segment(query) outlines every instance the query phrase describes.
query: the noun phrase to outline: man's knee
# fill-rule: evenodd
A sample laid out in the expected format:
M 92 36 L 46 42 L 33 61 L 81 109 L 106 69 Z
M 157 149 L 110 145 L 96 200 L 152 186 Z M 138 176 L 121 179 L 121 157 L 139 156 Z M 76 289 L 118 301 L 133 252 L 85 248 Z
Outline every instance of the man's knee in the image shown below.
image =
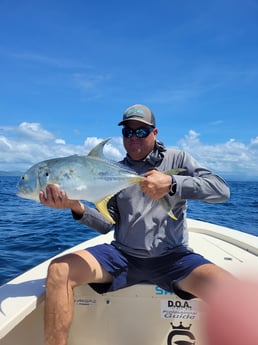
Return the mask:
M 85 250 L 81 252 L 72 253 L 64 256 L 53 259 L 50 264 L 48 269 L 47 280 L 47 285 L 54 284 L 57 286 L 63 286 L 64 284 L 68 285 L 73 288 L 84 283 L 88 283 L 96 281 L 101 280 L 103 275 L 102 269 L 95 259 L 90 254 L 89 256 Z
M 47 279 L 47 286 L 52 283 L 56 285 L 62 284 L 66 284 L 69 279 L 69 266 L 68 262 L 67 262 L 61 258 L 57 258 L 52 260 L 48 268 Z

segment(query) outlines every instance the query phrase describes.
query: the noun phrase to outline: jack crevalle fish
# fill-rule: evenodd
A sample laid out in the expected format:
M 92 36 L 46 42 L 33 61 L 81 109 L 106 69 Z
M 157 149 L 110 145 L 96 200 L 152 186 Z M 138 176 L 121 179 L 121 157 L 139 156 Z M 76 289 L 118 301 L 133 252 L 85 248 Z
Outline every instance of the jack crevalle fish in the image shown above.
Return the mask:
M 24 198 L 39 201 L 39 191 L 45 191 L 48 184 L 54 184 L 66 192 L 68 198 L 75 200 L 85 200 L 94 203 L 96 207 L 108 220 L 114 224 L 114 221 L 110 215 L 107 208 L 107 204 L 110 198 L 118 192 L 125 188 L 144 180 L 144 177 L 123 165 L 105 159 L 103 152 L 104 145 L 111 139 L 109 138 L 104 140 L 91 150 L 87 156 L 74 155 L 46 160 L 36 164 L 27 170 L 18 183 L 17 188 L 18 190 L 17 195 Z M 170 216 L 175 220 L 176 218 L 170 209 L 170 205 L 165 197 L 160 200 L 163 206 Z M 185 169 L 172 169 L 166 174 L 173 175 Z

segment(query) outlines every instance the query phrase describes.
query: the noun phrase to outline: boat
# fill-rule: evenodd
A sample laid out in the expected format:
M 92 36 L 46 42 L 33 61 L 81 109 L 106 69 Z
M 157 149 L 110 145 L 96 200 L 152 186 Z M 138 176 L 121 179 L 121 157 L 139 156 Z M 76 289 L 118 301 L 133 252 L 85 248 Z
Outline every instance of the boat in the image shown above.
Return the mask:
M 168 345 L 179 344 L 184 345 L 197 344 L 205 345 L 200 330 L 202 315 L 202 301 L 197 298 L 189 301 L 183 300 L 172 293 L 166 291 L 154 285 L 140 284 L 113 292 L 98 294 L 86 284 L 74 289 L 74 317 L 69 336 L 68 345 L 133 345 Z M 45 280 L 48 266 L 51 258 L 17 277 L 0 287 L 0 345 L 43 345 L 43 319 Z M 229 271 L 233 274 L 242 278 L 257 275 L 258 259 L 258 237 L 230 228 L 192 219 L 187 219 L 189 234 L 189 244 L 196 252 L 200 253 L 213 262 Z M 71 248 L 60 255 L 91 246 L 97 243 L 110 242 L 113 237 L 113 232 L 105 235 L 100 235 Z

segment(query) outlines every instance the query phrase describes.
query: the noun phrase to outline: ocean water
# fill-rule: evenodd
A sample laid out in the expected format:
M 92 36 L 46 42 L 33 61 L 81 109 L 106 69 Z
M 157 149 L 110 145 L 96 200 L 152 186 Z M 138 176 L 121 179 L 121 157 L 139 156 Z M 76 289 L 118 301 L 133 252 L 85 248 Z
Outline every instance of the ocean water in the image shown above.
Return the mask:
M 45 207 L 36 202 L 20 198 L 16 196 L 16 185 L 18 181 L 18 177 L 12 176 L 0 176 L 0 285 L 1 285 L 32 267 L 59 253 L 64 250 L 99 234 L 98 233 L 74 221 L 69 210 L 57 210 Z M 231 189 L 231 197 L 229 201 L 219 204 L 209 204 L 197 201 L 188 201 L 188 217 L 230 227 L 245 232 L 258 236 L 258 182 L 240 182 L 228 182 Z

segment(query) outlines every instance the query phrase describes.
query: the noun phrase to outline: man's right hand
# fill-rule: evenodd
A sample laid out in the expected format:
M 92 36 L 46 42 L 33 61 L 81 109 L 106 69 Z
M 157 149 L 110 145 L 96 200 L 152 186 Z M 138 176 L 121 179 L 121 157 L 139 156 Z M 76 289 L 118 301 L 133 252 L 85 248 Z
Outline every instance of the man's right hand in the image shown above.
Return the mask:
M 66 209 L 64 208 L 70 209 L 74 212 L 79 215 L 83 215 L 84 210 L 84 206 L 81 202 L 77 200 L 70 200 L 64 190 L 60 190 L 57 185 L 53 184 L 49 184 L 46 188 L 46 192 L 40 191 L 39 195 L 39 199 L 41 203 L 43 205 L 58 209 Z

